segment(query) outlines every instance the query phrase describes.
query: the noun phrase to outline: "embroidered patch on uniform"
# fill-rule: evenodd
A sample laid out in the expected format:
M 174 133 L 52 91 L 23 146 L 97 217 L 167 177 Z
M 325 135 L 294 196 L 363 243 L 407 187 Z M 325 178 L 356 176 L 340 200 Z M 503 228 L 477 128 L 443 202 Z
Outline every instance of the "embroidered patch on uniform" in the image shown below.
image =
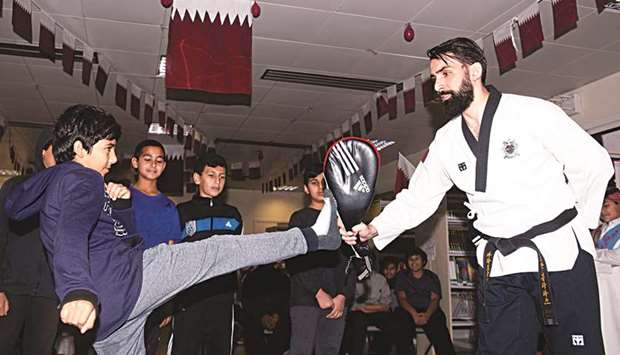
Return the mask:
M 510 139 L 503 141 L 503 145 L 504 159 L 510 159 L 519 156 L 518 149 L 518 144 L 513 140 L 515 139 Z
M 462 162 L 458 164 L 458 168 L 461 172 L 466 170 L 467 168 L 466 163 L 464 162 Z
M 585 346 L 584 337 L 583 335 L 572 335 L 572 345 L 575 346 L 581 346 L 581 347 Z

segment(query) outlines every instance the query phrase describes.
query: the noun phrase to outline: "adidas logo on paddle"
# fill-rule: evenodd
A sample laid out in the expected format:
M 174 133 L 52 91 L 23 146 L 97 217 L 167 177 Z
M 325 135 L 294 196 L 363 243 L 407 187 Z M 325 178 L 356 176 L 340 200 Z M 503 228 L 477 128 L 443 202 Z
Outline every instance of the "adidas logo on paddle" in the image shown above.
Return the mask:
M 360 176 L 357 182 L 354 186 L 353 188 L 354 190 L 359 192 L 368 193 L 370 192 L 370 188 L 363 176 Z

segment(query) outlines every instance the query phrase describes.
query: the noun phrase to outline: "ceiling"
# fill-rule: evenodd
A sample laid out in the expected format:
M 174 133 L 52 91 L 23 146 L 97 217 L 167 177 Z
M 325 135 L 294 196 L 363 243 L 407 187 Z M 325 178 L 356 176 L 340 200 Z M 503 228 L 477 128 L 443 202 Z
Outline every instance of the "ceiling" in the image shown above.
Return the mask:
M 218 138 L 301 144 L 315 143 L 355 113 L 373 94 L 368 92 L 267 81 L 259 78 L 269 68 L 399 82 L 427 68 L 425 50 L 451 37 L 466 36 L 475 39 L 483 38 L 489 64 L 488 81 L 504 91 L 548 98 L 620 71 L 620 14 L 607 11 L 597 15 L 594 0 L 577 0 L 580 20 L 576 29 L 557 40 L 553 40 L 551 1 L 542 1 L 541 14 L 546 41 L 543 48 L 526 59 L 519 59 L 515 69 L 499 77 L 491 36 L 492 31 L 526 9 L 534 1 L 512 0 L 493 1 L 483 0 L 454 1 L 450 0 L 272 0 L 259 2 L 263 12 L 253 23 L 253 85 L 252 106 L 218 106 L 189 102 L 169 102 L 187 123 L 193 124 L 210 139 Z M 111 79 L 119 72 L 143 89 L 164 97 L 163 79 L 156 77 L 159 57 L 165 54 L 169 13 L 157 0 L 135 0 L 128 2 L 81 0 L 34 0 L 60 24 L 112 61 L 114 67 Z M 101 105 L 117 117 L 124 127 L 121 149 L 128 153 L 135 143 L 146 136 L 145 126 L 114 105 L 113 89 L 109 81 L 104 97 L 100 97 L 95 89 L 81 85 L 81 65 L 77 64 L 73 79 L 64 73 L 59 62 L 55 64 L 47 60 L 0 55 L 0 110 L 9 120 L 50 124 L 69 104 L 84 103 Z M 416 112 L 391 121 L 382 120 L 372 137 L 394 139 L 397 144 L 383 151 L 384 163 L 395 159 L 397 152 L 411 153 L 424 149 L 443 120 L 437 109 L 425 108 L 419 101 Z M 231 162 L 255 160 L 259 149 L 263 152 L 266 173 L 279 171 L 303 152 L 299 150 L 234 144 L 220 144 L 216 149 Z M 13 33 L 11 25 L 11 1 L 4 1 L 4 15 L 0 20 L 0 43 L 25 43 Z M 412 22 L 416 35 L 411 43 L 403 41 L 403 30 L 407 22 Z

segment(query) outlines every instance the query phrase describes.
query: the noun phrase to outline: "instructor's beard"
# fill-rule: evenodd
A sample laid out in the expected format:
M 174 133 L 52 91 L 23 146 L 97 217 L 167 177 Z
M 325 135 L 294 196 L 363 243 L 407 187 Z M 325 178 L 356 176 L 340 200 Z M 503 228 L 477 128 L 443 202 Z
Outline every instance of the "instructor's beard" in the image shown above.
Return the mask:
M 459 91 L 443 91 L 439 92 L 439 95 L 451 94 L 450 98 L 442 102 L 445 110 L 446 115 L 451 118 L 462 114 L 470 105 L 473 101 L 474 97 L 473 88 L 471 81 L 467 78 L 463 78 Z

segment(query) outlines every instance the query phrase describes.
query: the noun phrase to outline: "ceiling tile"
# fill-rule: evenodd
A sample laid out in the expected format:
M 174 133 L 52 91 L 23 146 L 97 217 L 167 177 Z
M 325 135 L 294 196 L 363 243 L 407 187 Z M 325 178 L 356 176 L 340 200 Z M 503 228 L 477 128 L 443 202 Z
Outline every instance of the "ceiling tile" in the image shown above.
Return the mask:
M 310 145 L 318 141 L 322 137 L 325 130 L 322 130 L 317 133 L 317 132 L 306 131 L 302 133 L 282 133 L 276 136 L 274 140 L 280 143 L 299 144 L 303 144 Z M 287 132 L 291 132 L 288 129 Z
M 80 87 L 48 86 L 42 84 L 39 88 L 46 102 L 53 101 L 57 101 L 65 103 L 75 104 L 79 103 L 97 105 L 97 100 L 95 92 L 92 88 L 84 86 Z
M 599 49 L 604 47 L 610 43 L 617 41 L 620 33 L 620 14 L 616 13 L 604 12 L 600 14 L 596 14 L 593 9 L 588 9 L 591 11 L 589 16 L 580 17 L 578 24 L 577 28 L 568 33 L 556 40 L 558 43 L 588 48 Z M 580 16 L 583 14 L 579 13 Z
M 319 121 L 326 122 L 330 122 L 334 128 L 339 127 L 346 119 L 351 117 L 357 111 L 347 110 L 342 110 L 331 108 L 315 107 L 310 110 L 302 115 L 299 119 L 300 121 L 309 122 L 315 122 Z
M 24 59 L 26 59 L 23 57 L 10 55 L 0 54 L 0 65 L 4 63 L 19 64 L 23 64 L 25 63 Z
M 33 83 L 33 80 L 25 64 L 21 64 L 5 62 L 0 62 L 0 77 L 3 82 L 18 82 L 22 84 L 26 84 Z
M 84 87 L 81 80 L 81 70 L 74 70 L 73 76 L 70 76 L 63 71 L 60 67 L 42 66 L 30 65 L 29 69 L 36 83 L 40 85 L 65 86 L 70 87 L 77 87 L 81 88 Z M 91 81 L 91 87 L 94 87 L 94 81 Z
M 250 115 L 254 116 L 287 119 L 288 120 L 293 120 L 297 118 L 307 110 L 303 107 L 268 104 L 263 104 L 261 103 L 252 108 Z
M 606 50 L 611 51 L 620 52 L 620 40 L 619 40 L 615 42 L 614 42 L 609 45 L 603 48 Z
M 332 13 L 328 18 L 317 37 L 317 42 L 323 44 L 341 47 L 364 49 L 375 49 L 397 30 L 403 27 L 403 23 L 395 21 L 340 13 Z
M 214 105 L 206 104 L 202 110 L 202 114 L 219 114 L 232 115 L 246 117 L 252 109 L 248 106 L 238 105 Z M 255 99 L 256 89 L 254 89 L 253 96 L 253 102 Z
M 307 47 L 307 45 L 299 43 L 268 39 L 264 38 L 253 38 L 253 64 L 258 64 L 282 66 L 290 67 L 298 56 L 303 48 Z
M 246 116 L 242 115 L 222 114 L 212 113 L 207 111 L 200 113 L 197 123 L 198 126 L 207 125 L 205 126 L 224 127 L 232 127 L 237 128 L 246 120 Z
M 348 110 L 357 110 L 372 98 L 372 93 L 364 92 L 350 93 L 348 89 L 347 92 L 341 92 L 335 91 L 322 94 L 320 100 L 314 105 L 317 107 L 330 108 Z
M 40 99 L 41 95 L 37 89 L 37 86 L 34 84 L 29 84 L 13 83 L 9 85 L 0 85 L 0 99 L 19 99 L 23 100 L 34 99 Z
M 0 108 L 6 115 L 9 120 L 13 120 L 22 122 L 53 123 L 53 118 L 41 98 L 33 98 L 31 99 L 22 100 L 16 99 L 0 99 Z
M 160 54 L 148 54 L 133 52 L 116 51 L 108 50 L 103 50 L 103 55 L 112 63 L 115 72 L 120 72 L 126 75 L 134 74 L 155 77 L 157 73 L 160 59 Z
M 257 129 L 253 128 L 249 129 L 241 128 L 235 133 L 235 139 L 246 140 L 262 141 L 266 142 L 273 141 L 278 134 L 280 130 L 273 130 Z
M 555 44 L 555 42 L 544 42 L 543 47 L 526 58 L 525 59 L 521 58 L 521 53 L 518 54 L 518 60 L 517 64 L 518 68 L 535 71 L 543 73 L 547 73 L 553 70 L 591 53 L 592 52 L 586 49 L 559 45 Z M 574 73 L 564 72 L 565 75 L 575 75 Z
M 393 0 L 371 1 L 362 4 L 359 0 L 344 0 L 338 11 L 374 17 L 404 21 L 411 19 L 422 9 L 430 3 L 426 0 Z
M 311 69 L 318 70 L 329 73 L 350 73 L 352 66 L 364 56 L 370 54 L 365 51 L 361 50 L 333 47 L 319 46 L 304 46 L 301 50 L 297 59 L 294 63 L 294 66 L 305 69 Z
M 46 0 L 41 2 L 37 2 L 37 6 L 41 7 L 45 11 L 51 14 L 59 14 L 67 16 L 83 16 L 82 0 Z
M 442 0 L 434 0 L 430 5 L 420 12 L 414 17 L 414 22 L 437 26 L 474 31 L 480 27 L 480 24 L 488 23 L 509 9 L 523 0 L 507 0 L 499 1 L 477 0 L 462 1 Z
M 328 17 L 328 12 L 314 10 L 268 3 L 261 3 L 261 15 L 259 19 L 253 21 L 253 34 L 254 38 L 263 37 L 288 40 L 304 42 L 315 42 L 317 33 L 322 27 Z M 294 23 L 282 20 L 296 18 Z
M 329 10 L 333 10 L 337 9 L 339 5 L 339 1 L 329 0 L 315 0 L 311 1 L 303 0 L 269 0 L 269 2 L 291 6 L 295 7 L 311 9 Z
M 616 72 L 620 70 L 620 53 L 614 52 L 596 52 L 591 55 L 582 57 L 569 64 L 557 68 L 551 72 L 557 74 L 570 73 L 575 76 L 588 77 L 593 81 Z
M 291 121 L 281 119 L 267 118 L 253 116 L 243 122 L 241 129 L 251 129 L 268 130 L 275 131 L 279 132 L 288 127 Z
M 261 103 L 274 104 L 283 104 L 293 106 L 299 106 L 304 107 L 311 106 L 317 102 L 321 95 L 320 93 L 316 91 L 296 90 L 288 88 L 273 87 L 262 100 Z
M 463 36 L 476 39 L 483 37 L 483 34 L 470 31 L 461 31 L 453 29 L 432 26 L 416 23 L 412 23 L 415 33 L 415 37 L 412 42 L 406 42 L 403 37 L 403 31 L 399 29 L 392 34 L 388 39 L 377 48 L 381 52 L 393 53 L 420 57 L 418 59 L 426 59 L 426 51 L 431 48 L 449 39 Z
M 284 130 L 282 134 L 289 135 L 294 135 L 317 134 L 327 134 L 330 130 L 335 128 L 333 122 L 309 121 L 295 121 Z
M 86 19 L 86 26 L 91 47 L 99 49 L 108 49 L 124 51 L 138 52 L 160 54 L 160 42 L 162 35 L 162 30 L 159 26 L 138 24 L 105 20 L 91 19 Z
M 398 82 L 410 77 L 423 70 L 428 67 L 428 60 L 409 57 L 401 55 L 392 55 L 384 53 L 366 56 L 355 64 L 351 71 L 356 74 L 370 77 L 381 78 L 385 80 L 394 81 Z
M 131 0 L 131 6 L 122 6 L 122 10 L 117 6 L 110 6 L 111 4 L 105 1 L 84 1 L 84 11 L 87 17 L 139 23 L 157 25 L 163 24 L 170 11 L 164 8 L 159 1 L 145 0 Z M 60 2 L 65 0 L 54 0 Z
M 167 100 L 168 104 L 178 111 L 182 111 L 199 113 L 203 111 L 203 107 L 205 104 L 201 102 L 183 101 L 177 101 Z
M 235 132 L 239 129 L 230 127 L 219 127 L 207 125 L 200 122 L 195 127 L 200 130 L 200 132 L 204 134 L 209 140 L 213 140 L 217 138 L 236 138 Z

